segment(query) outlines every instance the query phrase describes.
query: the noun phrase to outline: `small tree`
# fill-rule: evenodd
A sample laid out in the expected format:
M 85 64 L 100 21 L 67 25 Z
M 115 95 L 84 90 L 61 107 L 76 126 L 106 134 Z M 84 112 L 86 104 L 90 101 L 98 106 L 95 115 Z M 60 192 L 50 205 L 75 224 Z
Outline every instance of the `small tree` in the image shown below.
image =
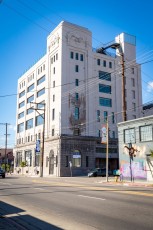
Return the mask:
M 27 166 L 26 165 L 26 162 L 24 161 L 23 160 L 20 164 L 20 165 L 22 169 L 22 175 L 23 173 L 23 167 Z
M 10 165 L 8 164 L 6 164 L 6 172 L 9 172 L 10 170 Z M 5 164 L 2 164 L 1 167 L 4 171 L 5 169 Z
M 150 151 L 151 155 L 149 156 L 153 157 L 153 150 L 151 148 Z

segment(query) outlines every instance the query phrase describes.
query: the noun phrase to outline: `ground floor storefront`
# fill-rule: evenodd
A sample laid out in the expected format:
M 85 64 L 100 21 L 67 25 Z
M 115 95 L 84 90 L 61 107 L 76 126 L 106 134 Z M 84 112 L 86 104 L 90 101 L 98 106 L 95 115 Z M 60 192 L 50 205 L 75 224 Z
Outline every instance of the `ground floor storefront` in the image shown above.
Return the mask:
M 62 177 L 65 176 L 73 176 L 86 175 L 92 169 L 98 167 L 105 168 L 106 164 L 106 145 L 100 143 L 100 139 L 96 137 L 69 136 L 63 135 L 59 137 L 52 139 L 45 140 L 44 145 L 44 151 L 40 146 L 40 152 L 36 152 L 36 143 L 32 143 L 27 145 L 22 145 L 14 147 L 14 159 L 15 157 L 14 172 L 17 174 L 33 175 Z M 113 140 L 109 142 L 109 169 L 113 170 L 118 168 L 118 149 L 117 140 Z

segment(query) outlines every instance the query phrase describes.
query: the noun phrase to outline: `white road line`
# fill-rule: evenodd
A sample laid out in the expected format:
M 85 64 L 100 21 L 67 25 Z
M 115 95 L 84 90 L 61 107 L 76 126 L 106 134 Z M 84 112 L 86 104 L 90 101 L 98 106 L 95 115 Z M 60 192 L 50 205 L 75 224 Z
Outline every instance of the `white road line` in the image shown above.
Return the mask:
M 78 196 L 88 198 L 101 200 L 106 200 L 106 199 L 94 197 L 86 196 L 82 195 L 78 195 Z
M 40 188 L 35 188 L 34 189 L 40 190 L 44 190 L 46 189 Z
M 7 185 L 13 185 L 10 183 L 0 182 L 0 184 Z

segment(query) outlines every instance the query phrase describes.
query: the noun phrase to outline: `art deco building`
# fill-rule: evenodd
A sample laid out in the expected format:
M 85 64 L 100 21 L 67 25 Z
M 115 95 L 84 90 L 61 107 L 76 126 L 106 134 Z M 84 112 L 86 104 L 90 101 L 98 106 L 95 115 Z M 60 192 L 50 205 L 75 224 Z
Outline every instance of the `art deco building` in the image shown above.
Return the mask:
M 118 160 L 117 123 L 123 121 L 123 102 L 126 113 L 126 119 L 128 120 L 137 118 L 141 116 L 140 112 L 142 103 L 141 86 L 141 71 L 140 67 L 136 62 L 136 42 L 134 36 L 123 33 L 119 35 L 110 43 L 105 46 L 93 49 L 92 44 L 92 33 L 86 28 L 63 21 L 51 32 L 47 39 L 47 45 L 46 54 L 33 66 L 23 75 L 18 79 L 17 118 L 17 122 L 16 145 L 14 149 L 15 165 L 15 170 L 20 169 L 21 162 L 26 162 L 26 167 L 23 168 L 23 173 L 34 174 L 37 166 L 38 173 L 42 174 L 41 169 L 42 163 L 43 165 L 43 176 L 51 175 L 58 176 L 69 176 L 72 168 L 73 175 L 86 174 L 89 169 L 96 167 L 105 167 L 106 157 L 106 145 L 101 143 L 101 128 L 108 118 L 109 130 L 109 168 L 113 169 L 118 167 Z M 123 76 L 125 80 L 123 89 Z M 40 148 L 40 155 L 37 148 Z M 43 155 L 43 162 L 40 156 Z

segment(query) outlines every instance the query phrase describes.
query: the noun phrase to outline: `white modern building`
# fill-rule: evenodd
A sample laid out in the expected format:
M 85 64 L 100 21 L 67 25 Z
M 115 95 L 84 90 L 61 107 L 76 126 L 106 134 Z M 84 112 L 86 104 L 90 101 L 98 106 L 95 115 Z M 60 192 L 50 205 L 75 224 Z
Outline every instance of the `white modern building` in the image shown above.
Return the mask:
M 141 117 L 142 94 L 141 85 L 141 71 L 140 67 L 136 62 L 136 38 L 131 35 L 123 33 L 117 36 L 114 41 L 101 48 L 93 49 L 92 44 L 92 33 L 86 28 L 63 21 L 51 32 L 47 39 L 47 44 L 46 55 L 42 58 L 23 75 L 18 79 L 17 122 L 16 145 L 14 149 L 15 165 L 15 169 L 17 172 L 21 171 L 20 162 L 26 162 L 27 166 L 22 169 L 23 173 L 34 174 L 37 167 L 39 173 L 43 164 L 43 175 L 65 176 L 69 176 L 72 168 L 73 175 L 77 175 L 85 173 L 91 168 L 98 167 L 105 167 L 106 153 L 106 148 L 105 144 L 101 144 L 101 128 L 108 116 L 109 130 L 109 168 L 114 170 L 118 165 L 117 123 L 123 121 L 123 97 L 122 95 L 123 73 L 125 81 L 124 88 L 126 114 L 127 120 Z M 45 119 L 45 131 L 43 136 L 44 121 Z M 40 139 L 40 155 L 38 149 Z M 43 155 L 43 162 L 39 157 Z M 115 50 L 110 53 L 110 49 Z

